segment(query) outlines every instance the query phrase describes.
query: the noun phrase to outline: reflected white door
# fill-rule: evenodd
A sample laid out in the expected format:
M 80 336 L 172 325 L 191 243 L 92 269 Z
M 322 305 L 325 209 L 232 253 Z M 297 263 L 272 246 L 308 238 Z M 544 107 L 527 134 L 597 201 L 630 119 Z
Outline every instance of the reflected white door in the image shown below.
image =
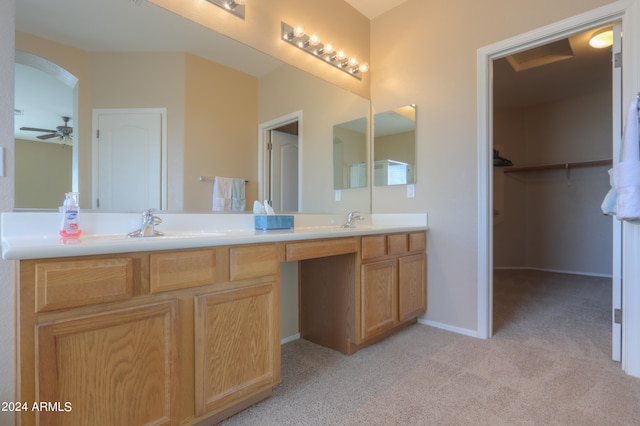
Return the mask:
M 273 130 L 271 132 L 271 199 L 273 208 L 277 212 L 298 212 L 298 136 Z
M 114 111 L 94 111 L 94 129 L 96 130 L 94 148 L 98 156 L 94 160 L 94 186 L 97 190 L 93 207 L 101 210 L 140 211 L 151 208 L 162 209 L 162 144 L 163 114 L 159 111 L 151 112 L 132 110 L 122 112 Z

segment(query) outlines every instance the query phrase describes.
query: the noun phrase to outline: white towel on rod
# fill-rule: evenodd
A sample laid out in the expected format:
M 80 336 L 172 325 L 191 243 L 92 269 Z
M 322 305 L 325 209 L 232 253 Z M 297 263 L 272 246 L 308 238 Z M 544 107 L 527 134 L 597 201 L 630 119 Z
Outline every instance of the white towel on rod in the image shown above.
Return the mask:
M 216 176 L 213 183 L 212 206 L 212 211 L 220 211 L 231 210 L 232 202 L 232 188 L 233 178 L 221 177 Z
M 619 163 L 614 165 L 612 178 L 617 193 L 616 208 L 616 217 L 620 220 L 634 221 L 640 219 L 640 138 L 638 102 L 638 98 L 636 98 L 630 107 L 627 119 L 622 149 L 622 159 Z
M 231 211 L 244 211 L 246 207 L 246 192 L 245 187 L 246 183 L 244 179 L 234 178 L 232 179 L 231 206 Z

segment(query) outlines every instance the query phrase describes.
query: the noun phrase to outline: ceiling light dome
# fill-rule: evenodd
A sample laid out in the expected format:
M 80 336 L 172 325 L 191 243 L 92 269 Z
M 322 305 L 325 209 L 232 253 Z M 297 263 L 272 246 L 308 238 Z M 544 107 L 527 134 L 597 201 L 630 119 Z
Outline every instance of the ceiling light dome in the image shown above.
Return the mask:
M 600 30 L 593 34 L 589 42 L 590 45 L 595 48 L 604 48 L 612 46 L 613 42 L 613 32 L 612 28 L 605 28 L 607 29 Z

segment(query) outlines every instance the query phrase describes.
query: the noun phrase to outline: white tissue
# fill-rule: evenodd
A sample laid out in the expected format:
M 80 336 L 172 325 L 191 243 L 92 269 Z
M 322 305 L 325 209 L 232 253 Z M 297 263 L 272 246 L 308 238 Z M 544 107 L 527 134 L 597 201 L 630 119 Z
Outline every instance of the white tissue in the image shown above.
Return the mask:
M 269 204 L 267 200 L 265 200 L 264 203 L 264 208 L 267 215 L 274 215 L 275 213 L 273 209 Z
M 255 200 L 253 206 L 253 213 L 256 214 L 265 214 L 265 211 L 262 203 L 261 203 L 257 200 Z

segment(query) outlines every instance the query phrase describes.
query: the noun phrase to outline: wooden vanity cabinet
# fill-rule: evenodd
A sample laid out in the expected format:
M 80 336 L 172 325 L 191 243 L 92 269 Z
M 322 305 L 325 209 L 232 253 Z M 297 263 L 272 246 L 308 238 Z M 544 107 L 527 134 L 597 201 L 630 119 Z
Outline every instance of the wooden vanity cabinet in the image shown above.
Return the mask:
M 279 282 L 279 252 L 275 243 L 203 249 L 20 261 L 18 299 L 18 362 L 17 399 L 29 403 L 29 410 L 17 414 L 19 425 L 184 425 L 219 421 L 270 395 L 272 387 L 280 381 Z M 31 410 L 33 402 L 50 402 L 57 410 Z
M 418 316 L 426 312 L 426 232 L 416 232 L 362 237 L 362 256 L 360 290 L 360 331 L 356 344 L 364 344 L 410 321 L 415 321 Z
M 426 231 L 418 232 L 372 235 L 333 241 L 287 243 L 287 260 L 300 260 L 299 274 L 300 328 L 301 337 L 318 344 L 349 354 L 378 341 L 403 327 L 416 321 L 418 316 L 426 312 Z M 321 256 L 317 257 L 314 251 L 322 247 Z

